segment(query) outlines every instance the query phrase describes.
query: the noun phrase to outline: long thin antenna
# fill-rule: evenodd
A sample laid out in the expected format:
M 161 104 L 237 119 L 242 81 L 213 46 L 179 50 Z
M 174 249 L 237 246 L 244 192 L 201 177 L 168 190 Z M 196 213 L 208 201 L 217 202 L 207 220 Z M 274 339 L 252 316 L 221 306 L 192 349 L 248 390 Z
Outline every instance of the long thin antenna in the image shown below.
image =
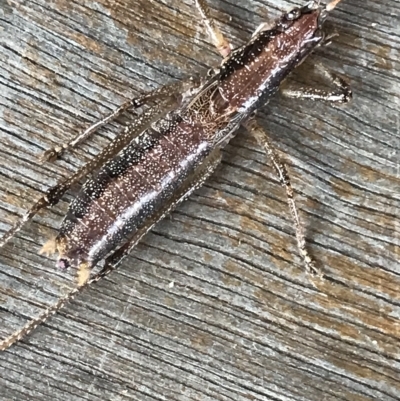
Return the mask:
M 0 342 L 0 351 L 4 351 L 10 347 L 15 343 L 19 341 L 27 335 L 39 325 L 44 322 L 51 316 L 61 309 L 64 305 L 70 301 L 79 293 L 84 289 L 94 283 L 98 281 L 116 269 L 117 266 L 113 265 L 104 266 L 102 270 L 96 274 L 85 283 L 75 288 L 68 293 L 64 296 L 60 298 L 57 302 L 46 309 L 42 314 L 37 317 L 32 319 L 25 324 L 25 326 L 15 332 Z

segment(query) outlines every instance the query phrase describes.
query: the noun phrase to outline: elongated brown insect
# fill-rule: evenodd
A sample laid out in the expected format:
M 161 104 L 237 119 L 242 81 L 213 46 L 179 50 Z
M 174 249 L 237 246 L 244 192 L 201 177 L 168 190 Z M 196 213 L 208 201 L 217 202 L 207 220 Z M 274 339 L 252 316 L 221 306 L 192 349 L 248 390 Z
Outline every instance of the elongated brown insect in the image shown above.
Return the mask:
M 215 46 L 224 58 L 219 69 L 212 70 L 211 76 L 200 79 L 193 79 L 164 87 L 129 101 L 68 143 L 45 152 L 42 161 L 56 159 L 65 151 L 81 142 L 103 125 L 114 119 L 129 108 L 137 108 L 147 104 L 152 105 L 121 132 L 119 136 L 95 158 L 69 178 L 50 189 L 0 241 L 0 247 L 11 238 L 42 208 L 55 205 L 72 184 L 93 171 L 98 172 L 85 183 L 70 205 L 56 238 L 44 245 L 43 252 L 58 252 L 57 266 L 63 269 L 74 267 L 78 269 L 78 286 L 41 315 L 0 343 L 0 349 L 5 350 L 58 310 L 79 291 L 110 273 L 153 226 L 204 182 L 214 171 L 221 159 L 220 151 L 237 132 L 240 126 L 246 127 L 271 158 L 274 167 L 287 194 L 289 206 L 293 217 L 299 249 L 309 273 L 319 273 L 307 250 L 287 171 L 261 127 L 255 121 L 254 114 L 279 88 L 283 80 L 316 48 L 328 42 L 321 28 L 329 12 L 334 9 L 340 0 L 334 0 L 323 7 L 318 0 L 284 14 L 273 24 L 262 24 L 244 47 L 233 50 L 211 18 L 205 0 L 194 0 Z M 351 98 L 351 92 L 346 82 L 320 66 L 320 71 L 336 86 L 335 91 L 329 92 L 309 88 L 282 91 L 287 96 L 345 103 Z M 98 274 L 90 276 L 91 270 L 102 260 L 106 262 Z

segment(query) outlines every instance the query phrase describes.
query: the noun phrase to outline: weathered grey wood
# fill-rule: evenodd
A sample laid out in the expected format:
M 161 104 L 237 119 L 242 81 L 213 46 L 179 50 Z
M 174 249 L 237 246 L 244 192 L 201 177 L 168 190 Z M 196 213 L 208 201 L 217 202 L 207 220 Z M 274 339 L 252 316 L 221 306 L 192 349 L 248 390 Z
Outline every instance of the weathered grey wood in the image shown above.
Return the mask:
M 224 162 L 212 180 L 149 235 L 116 273 L 86 292 L 21 343 L 0 355 L 0 399 L 5 400 L 332 400 L 400 400 L 400 263 L 399 94 L 400 5 L 399 1 L 343 0 L 327 26 L 341 33 L 330 47 L 321 49 L 293 76 L 294 81 L 311 83 L 311 65 L 320 61 L 351 79 L 355 101 L 347 107 L 334 107 L 322 103 L 300 102 L 277 98 L 266 107 L 262 122 L 289 165 L 313 255 L 327 274 L 325 282 L 311 281 L 303 272 L 282 187 L 278 184 L 264 155 L 244 132 L 226 149 Z M 0 0 L 0 229 L 4 232 L 51 184 L 68 175 L 102 147 L 118 126 L 113 124 L 75 152 L 55 164 L 38 165 L 36 157 L 43 150 L 69 138 L 129 97 L 218 64 L 219 59 L 198 21 L 190 0 L 81 1 Z M 52 211 L 41 214 L 0 252 L 1 339 L 20 327 L 73 286 L 73 275 L 55 270 L 53 261 L 36 254 L 42 243 L 53 234 L 68 203 L 63 202 Z M 224 32 L 236 44 L 242 44 L 260 22 L 301 1 L 212 0 L 211 7 Z

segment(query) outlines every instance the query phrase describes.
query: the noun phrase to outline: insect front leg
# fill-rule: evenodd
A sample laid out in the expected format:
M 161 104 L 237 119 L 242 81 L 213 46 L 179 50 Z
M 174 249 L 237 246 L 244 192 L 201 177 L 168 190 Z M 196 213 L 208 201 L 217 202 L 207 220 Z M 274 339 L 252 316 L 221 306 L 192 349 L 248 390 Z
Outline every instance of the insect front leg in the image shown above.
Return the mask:
M 24 224 L 30 220 L 41 210 L 46 207 L 56 205 L 64 194 L 75 183 L 88 174 L 96 170 L 115 155 L 127 145 L 129 144 L 131 140 L 150 125 L 154 121 L 169 111 L 176 107 L 177 100 L 170 99 L 165 102 L 148 109 L 143 113 L 133 122 L 123 129 L 121 134 L 95 157 L 72 175 L 66 179 L 47 190 L 46 194 L 36 202 L 32 208 L 28 210 L 16 224 L 0 238 L 0 248 L 6 244 L 16 233 L 20 231 Z M 44 249 L 45 253 L 48 250 Z
M 232 47 L 228 40 L 227 40 L 217 26 L 213 18 L 211 17 L 209 8 L 207 4 L 206 0 L 195 0 L 196 7 L 199 11 L 208 33 L 213 43 L 223 58 L 227 57 L 231 53 Z
M 48 161 L 54 161 L 62 155 L 66 151 L 74 148 L 103 126 L 117 118 L 129 109 L 136 109 L 152 102 L 161 102 L 169 97 L 173 97 L 199 84 L 199 80 L 195 78 L 190 78 L 190 79 L 171 84 L 156 89 L 136 98 L 131 99 L 127 101 L 97 122 L 92 125 L 82 132 L 77 134 L 77 136 L 70 141 L 49 149 L 42 153 L 39 157 L 39 161 L 42 163 Z
M 97 282 L 109 274 L 116 269 L 125 256 L 127 256 L 136 245 L 149 230 L 159 221 L 198 188 L 202 186 L 206 179 L 215 171 L 221 160 L 221 155 L 219 149 L 213 151 L 191 176 L 189 176 L 178 192 L 143 226 L 138 230 L 128 242 L 110 255 L 105 261 L 104 267 L 97 273 L 84 282 L 80 282 L 78 286 L 61 298 L 54 304 L 45 310 L 42 314 L 26 323 L 26 325 L 0 342 L 0 351 L 4 351 L 22 339 L 38 326 L 58 311 L 70 301 L 85 288 Z
M 322 276 L 321 272 L 315 265 L 315 263 L 308 251 L 304 234 L 304 229 L 301 221 L 300 220 L 298 210 L 294 198 L 294 192 L 290 182 L 290 178 L 285 165 L 281 160 L 276 150 L 270 141 L 266 133 L 253 118 L 244 125 L 247 129 L 256 140 L 259 145 L 264 148 L 267 154 L 271 159 L 274 168 L 279 178 L 281 185 L 285 188 L 289 207 L 294 223 L 297 242 L 299 251 L 304 261 L 307 272 L 308 272 L 314 275 Z
M 346 103 L 350 101 L 352 97 L 352 92 L 349 84 L 342 78 L 333 73 L 321 65 L 317 65 L 317 70 L 328 80 L 336 87 L 336 89 L 329 91 L 319 89 L 310 87 L 305 88 L 293 89 L 280 89 L 283 96 L 291 98 L 298 98 L 316 100 L 321 100 L 329 102 L 338 103 Z

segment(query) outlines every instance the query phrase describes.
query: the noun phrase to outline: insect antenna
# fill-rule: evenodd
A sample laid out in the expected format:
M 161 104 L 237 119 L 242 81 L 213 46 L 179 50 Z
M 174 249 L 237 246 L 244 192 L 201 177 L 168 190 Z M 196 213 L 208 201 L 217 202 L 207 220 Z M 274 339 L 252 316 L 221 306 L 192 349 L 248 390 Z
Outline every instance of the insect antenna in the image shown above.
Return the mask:
M 113 271 L 117 266 L 108 264 L 104 266 L 102 270 L 97 273 L 83 284 L 78 286 L 62 297 L 58 299 L 58 301 L 49 307 L 39 316 L 30 320 L 21 328 L 0 342 L 0 351 L 4 351 L 23 338 L 38 326 L 46 321 L 51 316 L 56 313 L 62 308 L 78 294 L 83 290 L 107 275 Z

